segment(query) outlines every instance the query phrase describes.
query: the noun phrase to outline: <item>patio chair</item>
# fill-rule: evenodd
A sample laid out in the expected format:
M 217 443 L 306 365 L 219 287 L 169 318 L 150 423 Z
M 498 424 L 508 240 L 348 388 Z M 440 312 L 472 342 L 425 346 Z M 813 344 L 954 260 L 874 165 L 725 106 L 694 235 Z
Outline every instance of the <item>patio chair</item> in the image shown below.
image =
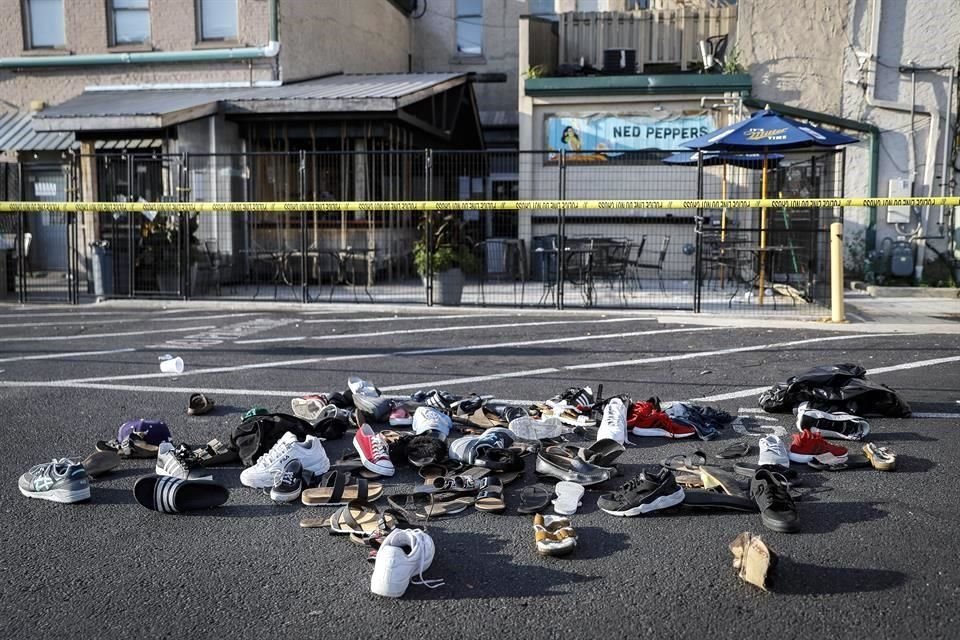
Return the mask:
M 486 306 L 485 293 L 485 286 L 488 281 L 510 281 L 513 286 L 513 304 L 517 305 L 517 284 L 520 284 L 520 306 L 523 306 L 526 282 L 527 264 L 526 246 L 523 239 L 490 239 L 476 243 L 474 247 L 475 254 L 479 256 L 482 267 L 479 280 L 480 290 L 480 302 L 482 306 Z
M 647 263 L 636 260 L 629 264 L 629 268 L 634 271 L 637 284 L 641 288 L 638 271 L 646 269 L 656 271 L 660 290 L 665 294 L 666 292 L 663 276 L 663 265 L 665 261 L 669 246 L 671 237 L 670 235 L 664 235 L 656 263 Z

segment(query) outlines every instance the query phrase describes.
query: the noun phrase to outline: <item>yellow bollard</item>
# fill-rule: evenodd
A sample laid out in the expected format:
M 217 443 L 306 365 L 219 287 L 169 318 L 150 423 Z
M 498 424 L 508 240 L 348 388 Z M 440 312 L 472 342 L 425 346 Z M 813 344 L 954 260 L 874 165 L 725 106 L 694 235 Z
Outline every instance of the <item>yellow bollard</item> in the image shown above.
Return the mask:
M 831 253 L 831 321 L 835 323 L 845 323 L 844 298 L 844 272 L 843 249 L 843 223 L 835 222 L 830 225 Z

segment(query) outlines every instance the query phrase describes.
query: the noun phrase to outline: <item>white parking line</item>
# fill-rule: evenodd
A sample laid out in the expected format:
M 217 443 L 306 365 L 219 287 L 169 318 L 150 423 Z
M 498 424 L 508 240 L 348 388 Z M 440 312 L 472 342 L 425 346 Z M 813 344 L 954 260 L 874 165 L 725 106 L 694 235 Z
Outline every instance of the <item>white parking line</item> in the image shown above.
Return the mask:
M 540 375 L 547 373 L 557 373 L 563 371 L 611 368 L 661 362 L 669 362 L 737 353 L 782 348 L 807 344 L 888 336 L 893 334 L 860 334 L 816 338 L 778 343 L 772 343 L 717 350 L 676 354 L 647 358 L 609 362 L 596 362 L 550 368 L 502 373 L 489 375 L 426 381 L 410 384 L 380 387 L 384 391 L 390 391 L 470 384 L 507 378 Z
M 304 320 L 301 324 L 338 323 L 372 323 L 398 321 L 427 320 L 435 319 L 440 320 L 471 318 L 477 318 L 479 314 L 464 314 L 460 315 L 431 315 L 409 316 L 400 315 L 384 317 L 339 318 L 331 318 Z M 497 314 L 483 314 L 483 318 L 512 316 L 516 314 L 504 313 Z
M 89 383 L 64 382 L 54 385 L 48 382 L 10 382 L 0 380 L 0 387 L 29 388 L 40 388 L 53 386 L 76 389 L 93 389 L 113 391 L 128 391 L 142 393 L 179 393 L 186 394 L 195 393 L 216 394 L 222 396 L 289 397 L 296 397 L 315 392 L 277 390 L 241 389 L 197 387 L 175 387 Z
M 566 325 L 601 324 L 641 321 L 643 318 L 611 318 L 595 320 L 523 322 L 518 323 L 490 324 L 422 328 L 347 334 L 335 334 L 319 336 L 310 336 L 305 339 L 313 340 L 343 340 L 353 338 L 359 338 L 430 333 L 435 333 L 481 330 L 488 329 Z M 249 344 L 272 343 L 286 341 L 301 341 L 306 337 L 301 336 L 286 338 L 272 338 L 234 341 L 235 344 Z
M 527 341 L 504 342 L 423 349 L 311 358 L 240 365 L 225 367 L 213 367 L 186 371 L 177 375 L 180 377 L 258 369 L 315 364 L 323 362 L 352 361 L 414 355 L 424 355 L 460 351 L 504 348 L 561 342 L 566 343 L 602 339 L 612 339 L 635 336 L 716 330 L 716 326 L 687 328 L 663 329 L 623 333 L 587 335 L 559 339 L 551 338 Z M 64 382 L 103 382 L 123 380 L 136 380 L 166 378 L 171 375 L 163 373 L 150 373 L 88 378 L 69 379 Z
M 77 357 L 96 355 L 103 355 L 135 351 L 137 349 L 131 348 L 122 348 L 120 349 L 64 353 L 12 357 L 0 359 L 0 363 L 5 362 L 9 362 L 31 360 L 56 359 L 62 358 Z
M 919 368 L 960 361 L 960 356 L 945 357 L 911 362 L 901 364 L 871 369 L 867 371 L 867 375 L 876 375 L 891 372 Z M 692 399 L 691 402 L 714 402 L 758 395 L 764 391 L 770 388 L 771 384 L 766 386 L 749 388 L 737 391 L 701 397 Z M 874 334 L 879 336 L 885 334 Z
M 106 338 L 145 335 L 151 335 L 159 333 L 170 333 L 179 332 L 196 331 L 214 328 L 214 324 L 205 326 L 187 327 L 172 329 L 157 329 L 141 331 L 113 333 L 91 334 L 81 334 L 66 336 L 46 336 L 24 337 L 16 337 L 0 338 L 0 342 L 8 343 L 13 342 L 36 342 L 57 341 L 80 340 L 96 338 Z
M 240 314 L 229 314 L 186 318 L 180 317 L 155 317 L 145 316 L 133 318 L 109 319 L 102 320 L 96 319 L 82 319 L 74 321 L 24 322 L 9 324 L 0 324 L 0 328 L 20 328 L 29 329 L 41 327 L 83 325 L 129 324 L 147 322 L 195 322 L 199 321 L 203 322 L 215 319 L 242 317 L 256 314 L 246 313 Z

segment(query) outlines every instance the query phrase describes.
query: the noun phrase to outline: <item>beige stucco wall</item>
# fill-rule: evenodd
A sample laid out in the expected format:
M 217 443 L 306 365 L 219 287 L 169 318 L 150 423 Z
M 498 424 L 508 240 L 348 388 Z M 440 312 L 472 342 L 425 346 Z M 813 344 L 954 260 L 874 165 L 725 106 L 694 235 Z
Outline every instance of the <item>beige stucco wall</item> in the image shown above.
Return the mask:
M 407 70 L 410 35 L 408 18 L 387 0 L 280 0 L 280 68 L 284 82 L 336 72 L 383 72 Z M 55 105 L 81 93 L 86 86 L 100 85 L 263 81 L 275 79 L 276 60 L 264 59 L 252 61 L 177 64 L 96 66 L 0 71 L 0 109 L 27 108 L 33 99 Z M 105 0 L 65 0 L 66 48 L 58 54 L 86 54 L 137 51 L 185 51 L 215 47 L 266 46 L 270 33 L 268 0 L 238 0 L 239 37 L 236 43 L 197 43 L 194 0 L 151 0 L 151 38 L 148 46 L 109 47 L 107 10 Z M 0 58 L 44 54 L 25 50 L 21 17 L 21 0 L 0 0 Z
M 849 3 L 836 0 L 794 0 L 788 4 L 781 0 L 742 0 L 739 4 L 736 48 L 740 53 L 741 63 L 748 69 L 753 81 L 753 94 L 768 100 L 832 114 L 839 114 L 842 101 L 842 73 L 844 53 L 848 46 L 845 30 L 849 20 Z
M 518 45 L 518 17 L 527 12 L 527 0 L 484 0 L 483 19 L 483 55 L 479 57 L 461 56 L 456 51 L 456 0 L 429 0 L 426 11 L 422 17 L 413 20 L 413 41 L 414 71 L 443 71 L 489 73 L 504 73 L 507 77 L 507 83 L 481 83 L 473 85 L 479 108 L 482 112 L 515 112 L 517 107 L 518 72 L 517 67 Z
M 86 86 L 149 83 L 235 82 L 272 79 L 273 61 L 259 60 L 250 65 L 246 62 L 145 65 L 124 64 L 104 67 L 70 67 L 51 69 L 26 69 L 19 71 L 0 71 L 0 97 L 6 104 L 0 104 L 0 109 L 7 109 L 14 105 L 23 110 L 33 99 L 55 104 L 80 94 Z M 151 0 L 151 36 L 149 46 L 109 47 L 106 4 L 103 0 L 67 0 L 64 4 L 66 45 L 65 50 L 54 52 L 60 54 L 88 54 L 133 51 L 185 51 L 211 47 L 197 42 L 194 0 Z M 213 46 L 264 46 L 269 38 L 268 0 L 239 0 L 239 40 L 235 43 L 218 43 Z M 20 0 L 0 0 L 0 57 L 16 57 L 24 55 L 43 55 L 43 52 L 25 52 Z
M 406 72 L 408 68 L 408 55 L 410 44 L 410 20 L 387 0 L 280 0 L 281 71 L 284 81 L 302 79 L 340 71 L 355 73 L 390 72 Z

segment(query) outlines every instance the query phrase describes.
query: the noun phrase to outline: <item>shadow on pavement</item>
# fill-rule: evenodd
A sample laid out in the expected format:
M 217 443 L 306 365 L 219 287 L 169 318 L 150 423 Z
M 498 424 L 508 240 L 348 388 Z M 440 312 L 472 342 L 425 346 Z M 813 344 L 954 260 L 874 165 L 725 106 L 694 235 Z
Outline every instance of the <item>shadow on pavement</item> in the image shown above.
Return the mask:
M 874 521 L 886 517 L 887 512 L 878 509 L 879 502 L 817 502 L 803 501 L 797 505 L 800 516 L 802 534 L 816 534 L 834 531 L 842 525 Z
M 889 570 L 823 566 L 805 563 L 798 563 L 786 558 L 780 558 L 776 570 L 776 580 L 771 590 L 779 594 L 810 595 L 823 595 L 881 591 L 897 587 L 907 582 L 908 576 L 902 572 Z
M 464 532 L 443 533 L 431 528 L 438 549 L 442 549 L 444 553 L 438 553 L 431 567 L 424 575 L 428 578 L 443 578 L 446 588 L 434 590 L 408 590 L 405 596 L 406 600 L 452 600 L 569 595 L 575 591 L 576 585 L 600 579 L 595 576 L 587 576 L 553 567 L 564 567 L 563 560 L 542 557 L 538 562 L 522 564 L 525 554 L 514 555 L 515 541 L 504 537 Z M 618 550 L 614 545 L 624 543 L 612 543 L 607 552 Z M 533 546 L 533 534 L 531 528 L 528 543 Z M 587 549 L 577 549 L 575 558 Z M 586 528 L 591 534 L 593 530 Z

